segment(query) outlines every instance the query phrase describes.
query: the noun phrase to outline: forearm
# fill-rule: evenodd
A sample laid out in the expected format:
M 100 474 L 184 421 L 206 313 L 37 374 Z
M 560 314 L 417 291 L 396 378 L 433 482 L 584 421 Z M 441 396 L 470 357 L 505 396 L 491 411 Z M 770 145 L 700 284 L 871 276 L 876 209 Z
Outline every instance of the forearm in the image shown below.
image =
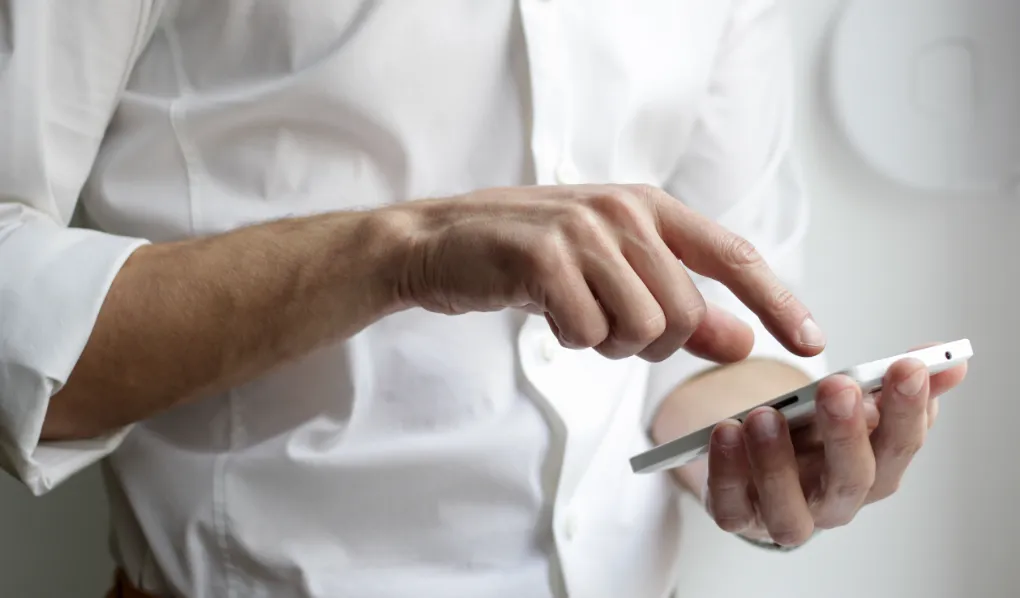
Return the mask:
M 809 383 L 809 377 L 801 370 L 778 361 L 751 359 L 745 361 L 711 370 L 681 385 L 664 400 L 653 422 L 652 437 L 656 444 L 664 443 L 712 424 L 764 401 Z M 699 460 L 687 466 L 673 470 L 672 475 L 684 488 L 700 498 L 708 473 L 706 460 Z
M 135 251 L 118 274 L 104 302 L 88 342 L 66 385 L 52 398 L 43 429 L 42 440 L 59 440 L 88 437 L 146 418 L 183 401 L 228 388 L 329 341 L 349 337 L 383 315 L 398 309 L 395 276 L 401 260 L 395 227 L 378 213 L 341 213 L 262 224 L 209 238 L 146 246 Z

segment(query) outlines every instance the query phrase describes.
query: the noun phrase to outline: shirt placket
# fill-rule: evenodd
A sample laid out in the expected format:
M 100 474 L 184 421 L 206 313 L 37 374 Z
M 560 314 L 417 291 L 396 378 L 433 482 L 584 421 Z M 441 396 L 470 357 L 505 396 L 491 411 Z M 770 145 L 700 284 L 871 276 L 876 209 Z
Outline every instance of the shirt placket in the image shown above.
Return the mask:
M 581 175 L 571 153 L 572 125 L 573 121 L 569 63 L 564 40 L 565 30 L 561 27 L 559 6 L 564 0 L 520 0 L 520 7 L 529 63 L 532 98 L 532 129 L 531 144 L 537 185 L 567 184 L 581 184 Z
M 583 181 L 571 154 L 572 96 L 569 67 L 560 19 L 559 4 L 566 0 L 520 0 L 521 17 L 529 65 L 532 107 L 531 145 L 536 183 L 540 185 L 578 184 Z M 554 431 L 552 447 L 561 463 L 556 480 L 549 480 L 546 486 L 554 492 L 553 522 L 563 595 L 567 595 L 569 575 L 566 564 L 572 561 L 567 553 L 577 544 L 579 517 L 570 506 L 570 498 L 584 468 L 582 451 L 572 441 L 572 424 L 571 393 L 564 388 L 562 372 L 553 371 L 558 365 L 556 357 L 562 350 L 543 318 L 532 315 L 522 328 L 518 342 L 524 374 L 538 392 L 537 398 L 548 411 Z

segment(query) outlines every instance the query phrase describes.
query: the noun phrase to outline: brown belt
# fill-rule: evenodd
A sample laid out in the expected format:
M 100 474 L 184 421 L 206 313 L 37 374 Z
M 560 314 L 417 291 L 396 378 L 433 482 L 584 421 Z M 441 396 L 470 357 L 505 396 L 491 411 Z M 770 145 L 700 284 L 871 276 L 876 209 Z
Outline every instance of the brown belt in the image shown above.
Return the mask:
M 149 594 L 145 593 L 134 586 L 122 570 L 117 570 L 115 577 L 114 587 L 108 593 L 106 598 L 159 598 Z

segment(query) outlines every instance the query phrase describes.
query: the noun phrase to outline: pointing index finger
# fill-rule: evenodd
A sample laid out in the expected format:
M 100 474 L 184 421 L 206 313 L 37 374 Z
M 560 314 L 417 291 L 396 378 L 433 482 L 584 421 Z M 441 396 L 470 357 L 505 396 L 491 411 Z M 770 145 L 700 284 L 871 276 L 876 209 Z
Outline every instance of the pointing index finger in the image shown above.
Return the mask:
M 782 283 L 750 242 L 684 205 L 685 204 L 663 193 L 655 201 L 661 236 L 675 256 L 694 272 L 720 282 L 732 291 L 736 297 L 756 314 L 769 332 L 790 351 L 801 356 L 815 356 L 825 348 L 825 335 L 812 318 L 808 309 Z

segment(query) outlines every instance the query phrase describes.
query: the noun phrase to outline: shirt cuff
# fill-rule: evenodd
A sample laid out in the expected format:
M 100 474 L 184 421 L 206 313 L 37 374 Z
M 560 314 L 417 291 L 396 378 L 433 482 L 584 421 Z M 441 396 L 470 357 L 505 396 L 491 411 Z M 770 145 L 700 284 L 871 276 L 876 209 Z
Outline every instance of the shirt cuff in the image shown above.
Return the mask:
M 747 323 L 753 330 L 755 337 L 754 345 L 748 359 L 766 359 L 780 362 L 799 369 L 812 379 L 819 379 L 827 374 L 827 362 L 823 354 L 808 358 L 800 357 L 789 352 L 767 330 L 755 314 L 742 304 L 724 287 L 715 281 L 706 281 L 702 290 L 703 294 L 711 298 L 729 295 L 729 301 L 715 301 L 718 305 Z M 644 419 L 645 429 L 650 429 L 662 403 L 678 386 L 712 369 L 719 367 L 717 363 L 693 356 L 683 351 L 679 351 L 665 361 L 650 365 Z
M 42 218 L 31 218 L 6 227 L 0 226 L 0 467 L 24 483 L 34 495 L 44 494 L 71 476 L 115 450 L 129 431 L 125 428 L 99 438 L 69 442 L 40 443 L 40 435 L 50 399 L 66 382 L 90 336 L 100 309 L 116 275 L 127 259 L 145 240 L 121 237 L 83 229 L 68 229 Z

